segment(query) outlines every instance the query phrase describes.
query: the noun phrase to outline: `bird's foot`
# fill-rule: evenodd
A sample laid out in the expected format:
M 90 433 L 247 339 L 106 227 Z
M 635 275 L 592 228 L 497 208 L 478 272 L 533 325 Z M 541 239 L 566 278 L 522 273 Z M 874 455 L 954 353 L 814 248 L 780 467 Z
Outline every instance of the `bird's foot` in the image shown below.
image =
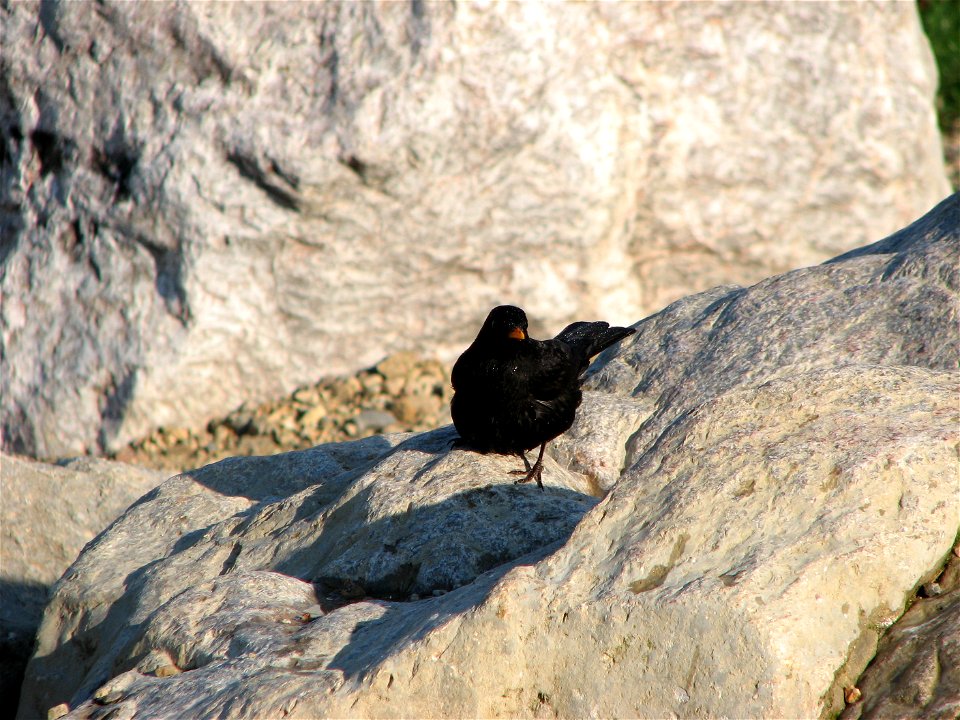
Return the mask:
M 530 481 L 535 480 L 539 488 L 543 491 L 543 486 L 541 478 L 543 466 L 541 461 L 537 461 L 528 471 L 514 471 L 510 474 L 517 474 L 524 473 L 524 477 L 516 480 L 514 484 L 522 484 Z
M 531 478 L 532 467 L 527 459 L 522 453 L 521 456 L 524 462 L 525 468 L 521 470 L 521 469 L 509 471 L 509 475 L 524 475 L 524 478 L 515 482 L 519 483 L 528 482 Z

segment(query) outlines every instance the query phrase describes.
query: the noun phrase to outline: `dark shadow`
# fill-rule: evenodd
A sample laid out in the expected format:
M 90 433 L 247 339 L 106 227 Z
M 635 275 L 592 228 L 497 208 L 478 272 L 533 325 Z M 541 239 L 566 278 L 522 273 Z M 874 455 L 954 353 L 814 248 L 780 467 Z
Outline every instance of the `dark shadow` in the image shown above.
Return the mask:
M 119 368 L 115 373 L 111 373 L 111 379 L 110 386 L 104 389 L 100 403 L 101 425 L 98 434 L 97 444 L 101 452 L 108 446 L 109 438 L 115 435 L 122 422 L 135 391 L 138 378 L 138 368 L 129 369 Z
M 567 489 L 514 484 L 496 456 L 491 456 L 491 468 L 472 468 L 480 486 L 446 497 L 442 501 L 368 522 L 365 515 L 374 486 L 363 488 L 331 512 L 357 478 L 398 452 L 414 452 L 425 456 L 409 477 L 396 477 L 398 483 L 421 481 L 445 461 L 458 462 L 449 455 L 472 452 L 450 449 L 457 436 L 452 425 L 410 437 L 395 445 L 380 435 L 353 442 L 328 444 L 275 456 L 232 458 L 183 474 L 220 494 L 245 497 L 255 504 L 239 514 L 243 519 L 232 532 L 238 542 L 220 574 L 232 572 L 237 564 L 245 570 L 253 569 L 242 563 L 242 535 L 251 522 L 257 522 L 261 508 L 298 493 L 303 493 L 285 531 L 309 533 L 323 514 L 319 535 L 288 554 L 275 556 L 269 567 L 257 568 L 286 574 L 317 585 L 319 596 L 330 595 L 333 604 L 362 597 L 407 601 L 410 596 L 452 591 L 488 571 L 542 547 L 566 539 L 583 514 L 597 502 L 596 498 Z M 180 538 L 172 551 L 180 554 L 204 539 L 210 527 L 198 528 Z M 156 490 L 137 502 L 145 502 L 155 496 Z
M 411 450 L 437 456 L 436 461 L 445 456 L 457 435 L 451 424 L 435 430 L 417 434 L 395 445 L 381 434 L 357 440 L 318 445 L 311 448 L 267 456 L 235 456 L 195 469 L 185 471 L 182 475 L 220 494 L 246 498 L 255 504 L 243 513 L 252 517 L 261 504 L 273 502 L 311 488 L 316 490 L 298 509 L 294 522 L 311 515 L 321 506 L 334 503 L 355 479 L 396 452 Z M 150 501 L 160 492 L 155 490 L 141 497 L 134 505 Z M 193 543 L 185 537 L 180 540 L 185 548 Z M 242 533 L 243 525 L 234 532 Z
M 42 703 L 42 707 L 24 707 L 25 717 L 44 717 L 48 709 L 62 703 L 68 703 L 72 709 L 90 698 L 94 691 L 116 675 L 133 668 L 138 660 L 118 662 L 118 658 L 126 658 L 141 639 L 148 621 L 134 624 L 130 621 L 131 603 L 129 599 L 140 595 L 149 581 L 155 566 L 161 564 L 165 558 L 159 558 L 140 567 L 127 575 L 122 584 L 123 593 L 114 599 L 104 598 L 109 607 L 104 617 L 91 625 L 92 608 L 86 608 L 86 621 L 80 625 L 67 642 L 61 644 L 50 654 L 42 658 L 34 658 L 29 667 L 31 677 L 40 678 L 44 689 L 44 696 L 33 700 Z M 57 683 L 43 680 L 50 672 L 50 668 L 57 668 Z M 94 660 L 95 655 L 107 648 L 109 661 Z M 72 577 L 72 566 L 64 573 L 64 578 Z M 22 696 L 21 701 L 26 702 L 27 698 Z M 78 616 L 81 610 L 74 610 Z
M 453 617 L 479 606 L 487 599 L 493 586 L 508 572 L 519 565 L 536 564 L 563 546 L 584 514 L 599 501 L 592 497 L 563 488 L 517 485 L 510 481 L 466 490 L 431 506 L 417 508 L 400 517 L 389 517 L 361 526 L 346 526 L 338 532 L 335 516 L 327 518 L 324 531 L 314 543 L 276 564 L 274 570 L 313 581 L 320 606 L 328 613 L 358 601 L 375 601 L 387 610 L 378 619 L 359 623 L 347 643 L 330 662 L 329 668 L 342 670 L 347 678 L 361 679 L 395 651 L 421 639 Z M 424 537 L 425 529 L 436 529 L 450 537 L 452 545 L 470 533 L 469 510 L 480 507 L 491 520 L 490 527 L 465 540 L 475 548 L 478 540 L 486 539 L 491 544 L 468 559 L 454 551 L 457 569 L 464 571 L 460 577 L 446 576 L 442 568 L 444 553 L 431 546 L 438 533 Z M 384 538 L 381 548 L 366 556 L 369 568 L 376 568 L 376 573 L 328 574 L 310 578 L 292 571 L 309 558 L 318 569 L 331 560 L 336 564 L 336 553 L 349 554 L 360 536 Z M 366 504 L 371 488 L 365 489 L 337 510 L 348 517 Z M 497 540 L 512 535 L 513 547 L 496 546 Z M 391 570 L 390 555 L 398 556 Z M 433 458 L 427 462 L 435 465 L 441 458 Z
M 335 503 L 356 477 L 406 443 L 393 446 L 382 436 L 373 436 L 361 440 L 319 445 L 312 448 L 267 456 L 235 456 L 196 469 L 185 471 L 182 475 L 222 495 L 248 498 L 254 504 L 240 513 L 244 520 L 233 530 L 232 535 L 241 535 L 261 507 L 314 487 L 298 508 L 292 523 L 313 515 L 324 507 Z M 172 553 L 183 552 L 202 540 L 211 527 L 206 526 L 184 534 L 175 544 Z M 134 506 L 153 500 L 160 493 L 158 488 L 138 499 Z M 235 557 L 221 574 L 228 572 L 236 561 Z
M 301 200 L 298 192 L 299 180 L 291 181 L 291 175 L 287 173 L 279 174 L 272 168 L 268 169 L 263 167 L 257 158 L 238 149 L 234 149 L 227 154 L 226 160 L 235 166 L 240 175 L 251 182 L 257 187 L 273 202 L 283 209 L 297 212 L 301 211 Z
M 490 455 L 489 466 L 463 463 L 457 458 L 471 451 L 449 449 L 457 434 L 450 426 L 409 438 L 375 460 L 380 464 L 399 451 L 411 451 L 425 455 L 408 474 L 391 479 L 385 474 L 381 482 L 401 484 L 431 482 L 429 476 L 443 461 L 460 467 L 474 479 L 473 486 L 427 506 L 408 505 L 404 510 L 369 523 L 366 517 L 371 496 L 381 485 L 364 487 L 331 512 L 328 491 L 322 486 L 300 503 L 288 527 L 315 528 L 320 514 L 325 515 L 317 537 L 286 556 L 277 556 L 268 569 L 319 584 L 321 595 L 325 588 L 336 594 L 406 601 L 410 595 L 453 590 L 493 568 L 568 537 L 584 513 L 596 504 L 597 498 L 567 489 L 516 484 L 504 468 L 503 456 Z M 338 500 L 367 467 L 349 476 L 334 500 Z
M 448 452 L 456 433 L 450 425 L 439 429 L 419 434 L 393 446 L 384 436 L 373 436 L 359 440 L 324 444 L 307 449 L 266 456 L 235 456 L 195 469 L 185 471 L 182 475 L 220 494 L 246 498 L 255 504 L 241 513 L 247 520 L 234 529 L 233 534 L 240 535 L 262 505 L 272 503 L 311 488 L 316 488 L 300 505 L 291 523 L 311 517 L 328 505 L 334 504 L 355 479 L 395 452 L 411 449 L 440 456 L 429 462 L 431 467 Z M 204 526 L 181 536 L 172 550 L 174 554 L 185 551 L 203 539 L 211 526 Z M 138 499 L 131 508 L 154 500 L 160 493 L 159 486 Z
M 38 582 L 0 578 L 0 696 L 6 700 L 0 707 L 0 720 L 14 720 L 27 663 L 33 651 L 35 637 L 49 593 L 49 586 Z
M 407 603 L 381 601 L 386 613 L 375 620 L 358 623 L 348 643 L 341 648 L 329 663 L 328 668 L 342 670 L 346 680 L 361 680 L 391 654 L 424 638 L 436 628 L 447 622 L 451 617 L 465 613 L 479 606 L 486 600 L 495 584 L 514 568 L 520 565 L 534 565 L 549 556 L 564 544 L 560 541 L 504 564 L 478 577 L 470 584 L 444 595 Z
M 278 557 L 269 569 L 308 581 L 338 593 L 344 588 L 351 588 L 350 595 L 401 601 L 439 591 L 447 592 L 469 583 L 483 573 L 543 547 L 566 540 L 583 515 L 598 502 L 596 498 L 566 489 L 547 487 L 545 491 L 530 485 L 516 485 L 509 481 L 459 492 L 433 505 L 411 508 L 406 512 L 365 523 L 361 519 L 373 488 L 365 488 L 324 520 L 323 529 L 315 541 L 285 557 Z
M 58 4 L 53 0 L 41 0 L 39 8 L 38 17 L 42 28 L 47 37 L 49 37 L 57 49 L 61 54 L 65 49 L 65 42 L 60 32 L 58 10 Z

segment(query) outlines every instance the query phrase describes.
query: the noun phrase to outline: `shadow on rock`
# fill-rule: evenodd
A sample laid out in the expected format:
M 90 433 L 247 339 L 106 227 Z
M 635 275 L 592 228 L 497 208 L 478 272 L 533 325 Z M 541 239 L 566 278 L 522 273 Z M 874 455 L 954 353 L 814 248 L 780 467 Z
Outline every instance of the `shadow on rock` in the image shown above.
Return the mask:
M 0 696 L 7 700 L 0 712 L 0 720 L 9 720 L 14 718 L 27 663 L 32 652 L 35 636 L 49 592 L 49 586 L 35 581 L 23 581 L 0 577 Z
M 521 565 L 535 565 L 563 545 L 562 540 L 507 563 L 502 564 L 478 577 L 470 584 L 448 593 L 411 602 L 382 602 L 383 615 L 357 623 L 349 639 L 329 662 L 327 668 L 343 671 L 345 679 L 361 681 L 385 660 L 426 637 L 433 631 L 452 619 L 481 605 L 488 597 L 493 587 L 511 570 Z
M 317 541 L 278 563 L 273 569 L 313 582 L 320 598 L 329 597 L 335 603 L 365 597 L 404 601 L 451 591 L 474 581 L 479 575 L 542 548 L 564 542 L 585 513 L 597 503 L 595 498 L 563 488 L 548 488 L 545 493 L 533 486 L 520 486 L 511 483 L 474 488 L 457 493 L 433 504 L 416 507 L 411 503 L 402 511 L 366 523 L 357 519 L 375 505 L 379 487 L 368 486 L 330 514 Z
M 597 498 L 552 483 L 574 482 L 569 474 L 553 464 L 546 489 L 513 483 L 514 458 L 450 449 L 456 433 L 449 427 L 413 436 L 385 436 L 262 458 L 235 458 L 177 476 L 142 498 L 86 548 L 57 585 L 51 606 L 59 618 L 73 628 L 27 668 L 37 680 L 24 685 L 24 695 L 39 712 L 66 700 L 74 707 L 111 679 L 161 653 L 180 673 L 220 662 L 239 662 L 246 652 L 266 663 L 273 652 L 297 654 L 297 667 L 330 667 L 330 661 L 349 674 L 364 673 L 396 649 L 483 601 L 498 578 L 521 562 L 535 562 L 563 543 Z M 310 653 L 302 654 L 288 633 L 301 626 Z M 55 688 L 41 684 L 54 672 L 59 677 Z

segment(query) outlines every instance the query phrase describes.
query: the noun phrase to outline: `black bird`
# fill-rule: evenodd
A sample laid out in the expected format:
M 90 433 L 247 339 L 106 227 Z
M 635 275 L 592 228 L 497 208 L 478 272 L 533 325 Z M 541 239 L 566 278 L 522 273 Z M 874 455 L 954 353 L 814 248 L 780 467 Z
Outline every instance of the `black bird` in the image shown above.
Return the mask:
M 453 397 L 451 407 L 452 420 L 461 438 L 457 443 L 484 452 L 518 455 L 523 459 L 525 470 L 512 473 L 525 475 L 517 483 L 535 480 L 540 488 L 544 452 L 547 443 L 570 428 L 582 399 L 580 376 L 588 366 L 591 358 L 609 346 L 636 331 L 632 328 L 611 327 L 605 322 L 576 322 L 566 327 L 553 340 L 537 341 L 528 336 L 526 315 L 519 307 L 499 305 L 490 312 L 477 337 L 458 359 L 452 370 Z M 531 466 L 524 452 L 540 445 L 537 461 Z

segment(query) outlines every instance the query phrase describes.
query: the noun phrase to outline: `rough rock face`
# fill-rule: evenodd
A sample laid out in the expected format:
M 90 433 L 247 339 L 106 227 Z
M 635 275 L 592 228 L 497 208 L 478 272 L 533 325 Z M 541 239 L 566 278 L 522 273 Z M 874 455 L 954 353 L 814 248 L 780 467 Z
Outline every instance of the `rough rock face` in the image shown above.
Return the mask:
M 960 309 L 957 301 L 960 285 L 960 192 L 949 197 L 916 222 L 885 239 L 825 263 L 773 277 L 748 288 L 719 287 L 673 304 L 640 324 L 631 343 L 640 354 L 622 353 L 593 375 L 586 387 L 628 395 L 656 398 L 657 409 L 630 442 L 627 464 L 638 458 L 676 417 L 714 396 L 747 384 L 755 384 L 820 368 L 848 364 L 913 365 L 935 369 L 956 370 L 960 351 Z
M 450 357 L 467 343 L 490 306 L 506 300 L 521 304 L 551 332 L 576 316 L 628 322 L 686 293 L 722 282 L 747 282 L 831 256 L 902 226 L 948 192 L 932 104 L 937 77 L 912 4 L 790 4 L 771 10 L 759 4 L 648 3 L 473 6 L 435 3 L 137 4 L 107 0 L 97 3 L 17 2 L 0 7 L 0 195 L 3 446 L 42 457 L 115 449 L 158 426 L 196 426 L 247 401 L 261 401 L 326 375 L 370 365 L 390 351 L 409 349 Z
M 747 289 L 719 290 L 689 298 L 638 324 L 638 333 L 597 367 L 572 442 L 559 453 L 573 470 L 549 461 L 543 491 L 510 483 L 516 459 L 449 449 L 452 431 L 373 438 L 267 458 L 233 459 L 173 478 L 142 499 L 85 550 L 55 588 L 24 683 L 21 718 L 67 702 L 74 718 L 183 715 L 196 717 L 445 716 L 813 716 L 834 714 L 876 649 L 878 634 L 901 614 L 917 586 L 936 577 L 958 533 L 958 268 L 960 196 L 953 196 L 901 233 L 828 264 L 786 274 Z M 633 398 L 633 427 L 608 422 L 590 448 L 594 418 Z M 611 469 L 623 456 L 626 468 L 601 501 L 590 496 Z
M 166 475 L 122 464 L 86 458 L 73 461 L 61 467 L 0 454 L 0 476 L 2 480 L 2 502 L 0 506 L 0 695 L 7 700 L 0 717 L 10 717 L 15 709 L 9 700 L 18 696 L 25 666 L 33 649 L 33 641 L 51 586 L 76 558 L 82 548 L 138 498 L 160 483 Z

